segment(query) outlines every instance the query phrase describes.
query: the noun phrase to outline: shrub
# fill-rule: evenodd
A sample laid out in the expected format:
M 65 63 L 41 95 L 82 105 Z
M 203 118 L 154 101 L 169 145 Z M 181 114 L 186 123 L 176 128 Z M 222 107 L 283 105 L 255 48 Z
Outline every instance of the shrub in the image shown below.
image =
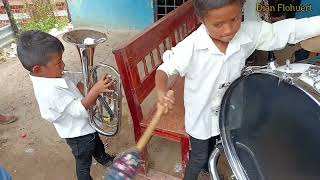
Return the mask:
M 20 27 L 22 31 L 35 30 L 40 30 L 45 32 L 49 32 L 52 28 L 56 28 L 60 30 L 65 26 L 68 24 L 68 18 L 66 17 L 55 17 L 54 12 L 55 6 L 51 4 L 50 0 L 32 0 L 32 4 L 27 4 L 29 3 L 25 2 L 25 11 L 30 17 L 30 18 L 27 23 L 22 23 L 21 22 Z

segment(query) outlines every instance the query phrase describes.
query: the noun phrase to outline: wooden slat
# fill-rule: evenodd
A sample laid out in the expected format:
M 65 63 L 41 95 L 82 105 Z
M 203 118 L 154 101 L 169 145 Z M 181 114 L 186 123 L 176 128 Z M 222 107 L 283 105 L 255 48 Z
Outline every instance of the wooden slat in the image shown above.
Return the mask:
M 157 49 L 154 49 L 150 54 L 151 60 L 151 64 L 153 70 L 155 67 L 155 63 L 153 51 Z
M 161 43 L 164 45 L 164 50 L 168 50 L 167 43 L 166 44 L 166 39 L 163 39 L 165 40 Z
M 160 49 L 158 45 L 157 50 L 158 62 L 162 62 L 161 54 L 160 53 Z M 158 63 L 157 62 L 157 64 L 158 64 Z
M 143 58 L 142 62 L 143 60 L 144 74 L 146 77 L 148 74 L 148 70 L 146 62 L 146 58 Z
M 144 78 L 142 84 L 136 87 L 135 91 L 137 95 L 139 103 L 141 104 L 143 101 L 150 93 L 155 86 L 155 75 L 156 71 L 155 70 L 148 74 L 150 75 Z

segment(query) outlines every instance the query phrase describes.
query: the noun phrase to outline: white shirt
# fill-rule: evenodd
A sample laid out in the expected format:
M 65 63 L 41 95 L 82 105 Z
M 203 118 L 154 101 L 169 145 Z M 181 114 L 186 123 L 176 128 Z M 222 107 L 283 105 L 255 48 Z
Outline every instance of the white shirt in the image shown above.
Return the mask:
M 88 121 L 88 113 L 80 101 L 84 98 L 76 86 L 79 81 L 80 83 L 80 78 L 78 78 L 73 74 L 67 73 L 61 78 L 48 78 L 38 77 L 30 75 L 33 85 L 35 96 L 37 100 L 42 118 L 52 122 L 61 138 L 70 138 L 77 137 L 96 132 L 90 125 Z
M 204 25 L 202 25 L 194 32 L 170 50 L 167 50 L 163 55 L 163 62 L 158 69 L 163 71 L 169 76 L 179 73 L 180 75 L 185 77 L 184 100 L 185 112 L 185 127 L 188 134 L 195 138 L 204 140 L 220 134 L 219 129 L 218 114 L 221 101 L 227 87 L 220 88 L 224 84 L 227 86 L 241 75 L 241 71 L 245 65 L 245 60 L 252 54 L 255 49 L 267 51 L 281 49 L 285 47 L 287 43 L 295 44 L 300 41 L 320 34 L 320 16 L 296 20 L 294 19 L 288 19 L 271 24 L 262 21 L 258 22 L 257 21 L 243 22 L 240 29 L 233 39 L 230 41 L 225 54 L 221 53 L 209 36 Z

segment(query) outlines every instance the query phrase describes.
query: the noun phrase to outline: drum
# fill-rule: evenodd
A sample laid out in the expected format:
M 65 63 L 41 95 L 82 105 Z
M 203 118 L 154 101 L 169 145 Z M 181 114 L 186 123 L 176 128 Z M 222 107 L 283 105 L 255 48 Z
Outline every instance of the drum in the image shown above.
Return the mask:
M 219 123 L 221 136 L 222 149 L 216 148 L 209 159 L 209 168 L 212 179 L 219 179 L 217 173 L 216 166 L 217 158 L 222 151 L 224 151 L 235 178 L 239 180 L 299 180 L 303 179 L 310 180 L 319 180 L 320 178 L 320 106 L 320 67 L 314 65 L 297 63 L 284 66 L 274 69 L 264 69 L 252 70 L 239 78 L 228 87 L 222 101 L 221 106 Z

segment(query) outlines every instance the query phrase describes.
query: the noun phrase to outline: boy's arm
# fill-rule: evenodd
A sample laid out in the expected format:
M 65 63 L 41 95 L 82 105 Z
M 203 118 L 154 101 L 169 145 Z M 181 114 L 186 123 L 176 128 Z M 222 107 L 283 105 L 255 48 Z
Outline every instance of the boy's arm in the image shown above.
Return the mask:
M 82 104 L 85 109 L 89 109 L 91 107 L 96 104 L 97 96 L 98 98 L 99 93 L 92 89 L 88 92 L 88 93 L 81 101 Z
M 84 88 L 84 84 L 81 82 L 80 81 L 77 85 L 78 88 L 81 93 L 84 97 L 81 101 L 82 104 L 85 108 L 86 109 L 90 108 L 91 106 L 95 105 L 97 98 L 99 94 L 99 93 L 94 90 L 90 90 L 86 96 L 85 97 Z
M 111 77 L 107 76 L 102 76 L 102 78 L 93 85 L 90 90 L 87 94 L 81 101 L 81 102 L 85 109 L 87 109 L 91 107 L 96 104 L 97 97 L 98 97 L 100 93 L 108 92 L 112 92 L 115 90 L 109 89 L 113 85 L 114 81 Z
M 158 105 L 164 106 L 164 114 L 166 114 L 170 108 L 171 109 L 172 109 L 175 102 L 174 93 L 172 90 L 168 91 L 168 78 L 167 74 L 163 71 L 161 70 L 157 70 L 156 72 L 155 79 L 156 89 L 158 97 Z
M 189 65 L 191 61 L 193 54 L 194 43 L 196 38 L 194 33 L 193 33 L 187 37 L 182 41 L 177 44 L 176 46 L 171 48 L 171 50 L 167 50 L 163 53 L 162 60 L 163 58 L 163 62 L 158 68 L 158 70 L 161 70 L 169 77 L 173 75 L 178 74 L 183 77 L 186 73 Z
M 110 79 L 105 77 L 101 77 L 103 78 L 96 83 L 95 83 L 88 93 L 85 97 L 81 99 L 81 98 L 75 96 L 67 90 L 63 88 L 57 88 L 53 95 L 54 97 L 51 103 L 51 107 L 49 108 L 54 116 L 54 117 L 51 118 L 53 121 L 66 114 L 72 115 L 72 116 L 76 118 L 83 117 L 87 117 L 87 111 L 85 110 L 95 105 L 98 94 L 105 92 L 110 92 L 114 91 L 108 88 L 113 84 L 113 80 L 110 81 Z
M 85 96 L 84 89 L 84 84 L 81 82 L 80 81 L 77 85 L 78 88 L 81 93 L 84 97 L 85 98 L 81 100 L 82 105 L 87 109 L 92 106 L 95 105 L 96 100 L 99 94 L 100 93 L 96 93 L 93 91 L 89 91 L 87 95 L 88 96 Z
M 270 24 L 271 23 L 262 22 L 261 29 L 258 38 L 257 42 L 256 49 L 269 51 L 281 49 L 285 47 L 287 43 L 294 44 L 306 39 L 316 36 L 320 35 L 320 16 L 315 16 L 310 18 L 296 19 L 287 19 Z
M 165 94 L 168 90 L 168 78 L 167 74 L 163 71 L 161 70 L 157 70 L 155 76 L 155 86 L 158 96 Z

